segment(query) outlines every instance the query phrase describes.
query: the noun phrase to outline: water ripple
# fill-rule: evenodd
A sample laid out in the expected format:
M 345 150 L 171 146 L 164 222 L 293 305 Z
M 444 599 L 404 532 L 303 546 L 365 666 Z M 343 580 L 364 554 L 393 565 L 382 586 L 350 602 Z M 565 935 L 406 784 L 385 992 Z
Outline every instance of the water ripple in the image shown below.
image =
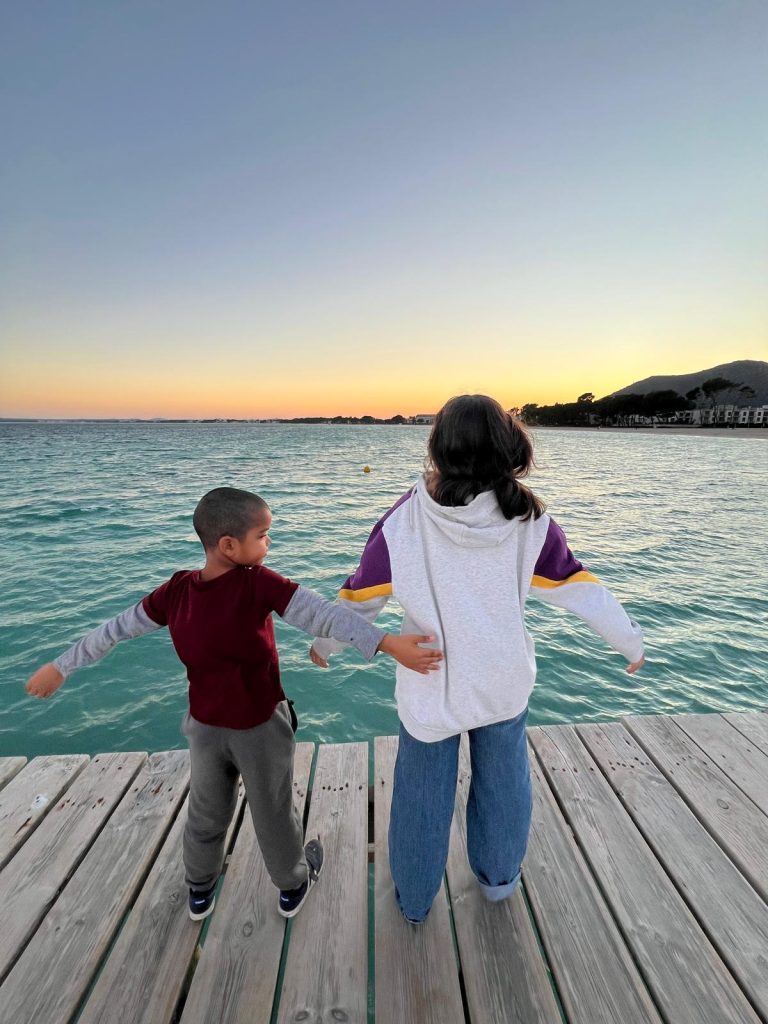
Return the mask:
M 0 724 L 0 755 L 166 749 L 184 745 L 178 729 L 185 705 L 185 679 L 166 633 L 121 645 L 102 663 L 73 677 L 52 701 L 27 699 L 22 687 L 27 675 L 90 628 L 134 602 L 178 568 L 200 565 L 199 545 L 191 526 L 191 511 L 203 492 L 222 483 L 259 491 L 275 513 L 271 566 L 330 597 L 355 565 L 373 523 L 414 480 L 422 468 L 427 431 L 416 427 L 280 426 L 246 424 L 0 424 L 0 528 L 5 556 L 0 566 L 1 682 L 4 712 Z M 638 676 L 627 677 L 620 660 L 578 620 L 532 601 L 526 615 L 537 645 L 539 674 L 531 705 L 532 724 L 603 720 L 623 715 L 757 709 L 766 707 L 766 667 L 768 663 L 767 446 L 748 439 L 541 430 L 535 439 L 539 469 L 532 482 L 567 533 L 576 554 L 616 592 L 647 632 L 648 664 Z M 382 658 L 366 666 L 354 652 L 343 653 L 326 673 L 307 662 L 308 638 L 276 622 L 285 689 L 297 700 L 303 739 L 340 742 L 396 732 L 392 665 Z M 380 620 L 385 627 L 397 628 L 398 614 L 392 606 Z

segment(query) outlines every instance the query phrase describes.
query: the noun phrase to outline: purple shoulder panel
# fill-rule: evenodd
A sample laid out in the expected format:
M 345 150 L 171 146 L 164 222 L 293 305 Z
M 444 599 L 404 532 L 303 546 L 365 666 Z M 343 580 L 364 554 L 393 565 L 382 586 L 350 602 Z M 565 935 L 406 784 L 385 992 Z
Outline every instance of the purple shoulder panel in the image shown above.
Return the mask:
M 540 576 L 553 581 L 562 581 L 584 569 L 582 563 L 578 561 L 568 547 L 564 532 L 554 520 L 550 518 L 547 535 L 534 569 L 534 575 Z
M 389 553 L 386 541 L 383 532 L 383 525 L 392 514 L 411 497 L 412 488 L 399 499 L 375 525 L 369 537 L 363 552 L 356 572 L 345 581 L 341 589 L 345 589 L 357 591 L 392 582 L 392 577 Z

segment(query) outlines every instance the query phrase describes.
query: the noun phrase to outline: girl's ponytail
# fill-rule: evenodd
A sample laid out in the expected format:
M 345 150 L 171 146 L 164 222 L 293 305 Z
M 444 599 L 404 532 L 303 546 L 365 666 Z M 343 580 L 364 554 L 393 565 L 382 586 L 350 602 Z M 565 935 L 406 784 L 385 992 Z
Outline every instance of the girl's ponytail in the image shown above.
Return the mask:
M 540 517 L 544 510 L 543 502 L 519 480 L 528 474 L 534 463 L 532 442 L 524 425 L 501 407 L 495 400 L 483 395 L 465 396 L 452 398 L 438 413 L 428 443 L 429 488 L 433 498 L 440 504 L 454 507 L 466 504 L 483 491 L 493 490 L 505 518 L 510 519 L 518 516 L 524 520 Z
M 506 519 L 511 519 L 518 516 L 524 521 L 531 518 L 538 519 L 542 514 L 545 507 L 542 501 L 525 485 L 520 483 L 513 477 L 509 477 L 495 483 L 494 490 L 500 507 Z
M 510 453 L 512 457 L 512 463 L 508 472 L 494 482 L 494 490 L 500 507 L 506 519 L 511 519 L 517 516 L 524 520 L 540 518 L 544 510 L 544 504 L 527 486 L 519 482 L 521 477 L 527 476 L 534 464 L 533 447 L 529 432 L 521 422 L 509 413 L 506 413 L 510 438 Z

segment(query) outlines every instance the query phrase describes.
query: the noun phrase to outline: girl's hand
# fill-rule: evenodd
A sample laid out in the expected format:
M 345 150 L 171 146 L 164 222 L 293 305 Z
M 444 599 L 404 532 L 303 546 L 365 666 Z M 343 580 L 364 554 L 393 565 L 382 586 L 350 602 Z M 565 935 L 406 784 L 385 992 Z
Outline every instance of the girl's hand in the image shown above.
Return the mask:
M 427 674 L 438 669 L 444 657 L 442 651 L 420 647 L 419 644 L 434 642 L 435 636 L 423 636 L 411 634 L 403 635 L 398 635 L 387 634 L 377 649 L 383 652 L 389 654 L 402 665 L 421 674 Z
M 319 667 L 327 669 L 329 666 L 328 661 L 319 656 L 316 652 L 313 645 L 309 650 L 309 656 L 312 662 Z
M 645 661 L 645 657 L 643 655 L 640 660 L 634 662 L 627 666 L 626 671 L 627 673 L 632 674 L 638 670 L 644 665 Z
M 62 684 L 65 678 L 55 667 L 52 663 L 48 663 L 36 671 L 28 680 L 25 688 L 27 693 L 38 698 L 46 698 L 52 695 Z

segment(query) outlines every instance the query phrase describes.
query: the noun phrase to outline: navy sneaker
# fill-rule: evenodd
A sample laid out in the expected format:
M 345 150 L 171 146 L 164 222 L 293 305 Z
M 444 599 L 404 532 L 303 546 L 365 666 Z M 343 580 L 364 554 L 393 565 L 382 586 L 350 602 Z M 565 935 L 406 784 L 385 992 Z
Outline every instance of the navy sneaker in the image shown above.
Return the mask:
M 210 889 L 205 891 L 194 890 L 190 888 L 188 904 L 189 912 L 189 916 L 192 921 L 200 921 L 210 915 L 213 911 L 215 903 L 215 886 Z
M 292 918 L 299 912 L 312 888 L 317 881 L 322 870 L 324 857 L 322 844 L 318 838 L 309 841 L 305 846 L 304 851 L 308 866 L 308 878 L 301 886 L 292 890 L 281 890 L 279 894 L 278 909 L 280 915 L 286 918 Z

